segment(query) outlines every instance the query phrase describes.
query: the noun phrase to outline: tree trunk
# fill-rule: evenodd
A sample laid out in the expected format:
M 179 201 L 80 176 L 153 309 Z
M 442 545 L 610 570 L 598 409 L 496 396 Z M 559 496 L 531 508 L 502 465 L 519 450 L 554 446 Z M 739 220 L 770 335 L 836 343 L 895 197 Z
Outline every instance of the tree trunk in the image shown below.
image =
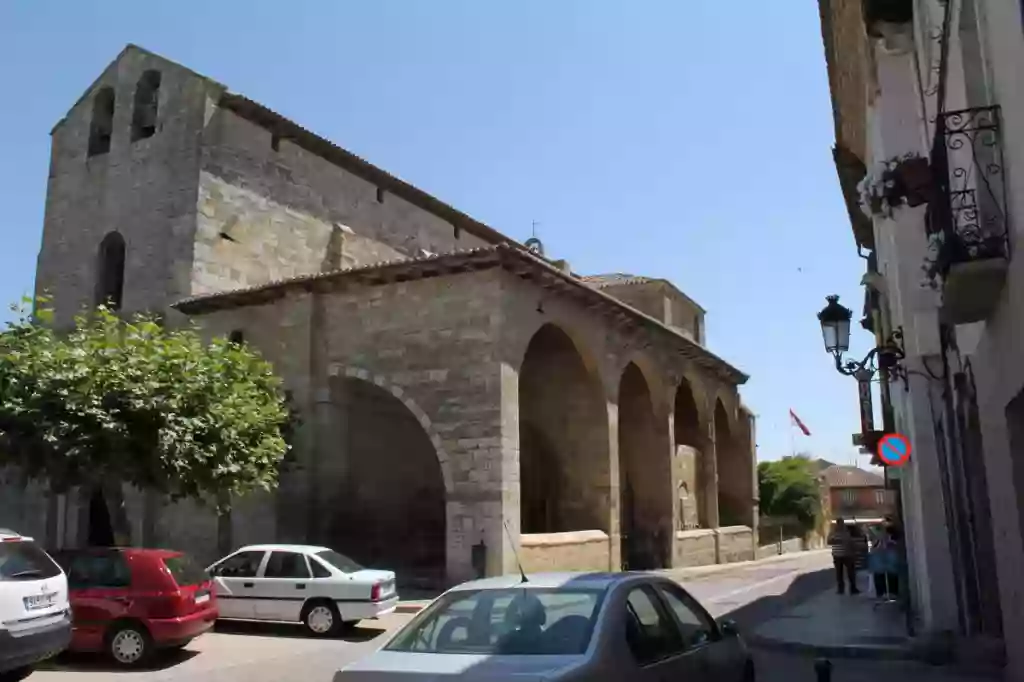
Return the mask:
M 131 528 L 127 515 L 121 484 L 100 484 L 94 486 L 89 503 L 88 545 L 92 546 L 131 546 Z

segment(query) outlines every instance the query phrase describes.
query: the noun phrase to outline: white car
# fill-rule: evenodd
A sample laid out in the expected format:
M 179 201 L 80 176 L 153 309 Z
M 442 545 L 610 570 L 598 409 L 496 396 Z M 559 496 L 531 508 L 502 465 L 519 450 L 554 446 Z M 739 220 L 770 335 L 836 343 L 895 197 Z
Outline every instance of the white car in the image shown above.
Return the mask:
M 72 628 L 66 576 L 58 564 L 29 537 L 25 537 L 6 529 L 0 529 L 0 681 L 19 680 L 28 675 L 34 664 L 51 657 L 65 649 L 70 641 Z
M 301 545 L 274 544 L 243 547 L 212 565 L 208 570 L 214 581 L 221 619 L 255 620 L 301 622 L 311 634 L 319 636 L 332 634 L 361 620 L 378 618 L 394 611 L 398 602 L 394 572 L 366 569 L 347 557 L 325 547 Z

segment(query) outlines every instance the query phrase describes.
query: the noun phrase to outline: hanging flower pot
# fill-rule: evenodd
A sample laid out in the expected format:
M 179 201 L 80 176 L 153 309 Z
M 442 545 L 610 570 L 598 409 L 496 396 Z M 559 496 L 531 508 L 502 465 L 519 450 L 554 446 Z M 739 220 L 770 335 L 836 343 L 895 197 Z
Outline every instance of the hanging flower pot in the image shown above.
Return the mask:
M 897 26 L 908 24 L 913 20 L 913 0 L 863 0 L 862 4 L 865 26 L 869 36 L 879 38 L 884 36 L 884 29 L 886 24 Z
M 899 161 L 892 172 L 892 176 L 897 190 L 908 206 L 915 207 L 928 202 L 930 197 L 932 185 L 932 175 L 928 159 L 921 157 L 911 157 Z

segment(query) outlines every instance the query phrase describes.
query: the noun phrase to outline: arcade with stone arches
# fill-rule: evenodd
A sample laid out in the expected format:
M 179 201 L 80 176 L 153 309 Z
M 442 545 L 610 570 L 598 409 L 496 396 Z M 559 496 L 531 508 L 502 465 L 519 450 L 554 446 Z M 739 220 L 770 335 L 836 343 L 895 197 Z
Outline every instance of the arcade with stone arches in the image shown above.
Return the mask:
M 634 352 L 625 363 L 603 368 L 583 340 L 586 335 L 553 322 L 541 325 L 529 340 L 518 374 L 520 557 L 528 570 L 645 570 L 751 558 L 756 541 L 755 458 L 752 445 L 753 417 L 732 394 L 688 367 L 667 369 L 651 358 Z
M 757 540 L 753 417 L 740 403 L 737 389 L 746 376 L 670 326 L 653 323 L 605 294 L 556 274 L 530 254 L 495 248 L 433 260 L 326 274 L 319 279 L 196 299 L 180 307 L 207 331 L 256 347 L 281 375 L 302 417 L 294 467 L 283 473 L 272 503 L 251 502 L 184 548 L 206 558 L 218 547 L 250 542 L 296 542 L 330 546 L 367 566 L 395 570 L 400 586 L 435 588 L 486 575 L 547 571 L 642 570 L 753 559 Z M 170 518 L 182 526 L 187 516 L 167 510 L 155 526 L 157 539 Z

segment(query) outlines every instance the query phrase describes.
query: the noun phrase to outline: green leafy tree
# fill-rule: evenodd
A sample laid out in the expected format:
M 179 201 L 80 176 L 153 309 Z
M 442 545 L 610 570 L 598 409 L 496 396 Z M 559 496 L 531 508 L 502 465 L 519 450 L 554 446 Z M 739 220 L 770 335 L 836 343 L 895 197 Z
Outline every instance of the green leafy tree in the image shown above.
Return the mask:
M 294 415 L 272 367 L 248 347 L 219 338 L 205 344 L 195 328 L 167 329 L 156 317 L 139 315 L 125 321 L 104 307 L 79 315 L 71 332 L 61 335 L 51 327 L 52 313 L 41 299 L 33 316 L 27 312 L 29 300 L 13 308 L 19 317 L 0 333 L 0 466 L 15 465 L 29 479 L 46 480 L 58 492 L 74 486 L 110 490 L 110 482 L 124 482 L 161 493 L 173 499 L 190 498 L 223 506 L 234 496 L 277 487 L 279 471 L 290 448 L 285 438 L 294 427 Z
M 773 517 L 794 519 L 804 531 L 812 530 L 821 512 L 820 488 L 817 478 L 817 470 L 815 464 L 806 456 L 799 455 L 775 461 L 761 462 L 758 466 L 758 476 L 760 507 L 763 514 Z

